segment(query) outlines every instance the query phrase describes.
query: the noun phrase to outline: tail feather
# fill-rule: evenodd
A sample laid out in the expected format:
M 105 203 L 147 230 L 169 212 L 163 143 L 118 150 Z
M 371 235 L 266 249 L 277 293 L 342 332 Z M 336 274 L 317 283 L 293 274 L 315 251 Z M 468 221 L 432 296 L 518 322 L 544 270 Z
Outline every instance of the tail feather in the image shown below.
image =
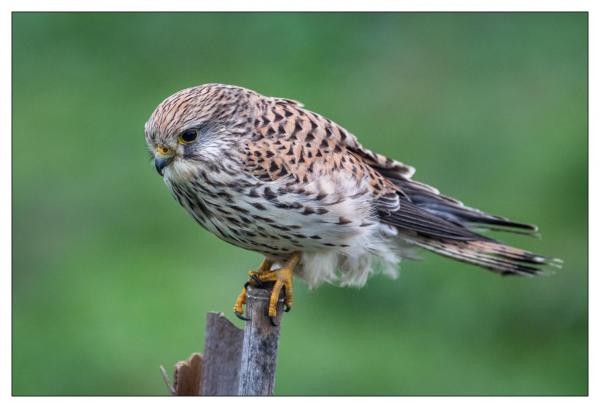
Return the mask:
M 537 226 L 513 221 L 506 218 L 489 214 L 477 209 L 466 206 L 461 202 L 451 197 L 443 195 L 434 187 L 398 175 L 385 169 L 379 169 L 380 173 L 393 182 L 398 189 L 395 203 L 387 195 L 379 201 L 379 215 L 383 222 L 394 226 L 405 232 L 411 242 L 420 247 L 450 258 L 479 266 L 504 275 L 536 276 L 548 272 L 553 268 L 560 268 L 562 262 L 558 259 L 548 258 L 517 248 L 506 245 L 494 239 L 481 235 L 476 231 L 480 229 L 495 230 L 537 236 Z
M 551 267 L 560 268 L 562 260 L 547 258 L 527 251 L 491 241 L 459 241 L 435 239 L 423 237 L 417 237 L 412 241 L 420 247 L 450 258 L 479 266 L 504 275 L 510 275 L 533 276 L 548 273 Z

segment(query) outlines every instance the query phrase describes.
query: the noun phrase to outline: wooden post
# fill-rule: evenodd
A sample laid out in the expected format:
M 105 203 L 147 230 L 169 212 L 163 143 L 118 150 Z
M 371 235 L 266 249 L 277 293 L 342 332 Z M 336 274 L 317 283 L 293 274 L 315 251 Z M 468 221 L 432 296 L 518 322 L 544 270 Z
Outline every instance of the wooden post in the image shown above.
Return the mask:
M 205 345 L 203 354 L 194 353 L 190 359 L 177 363 L 174 375 L 175 383 L 171 386 L 164 370 L 161 366 L 164 379 L 172 395 L 245 395 L 264 396 L 273 394 L 281 317 L 283 313 L 283 295 L 279 300 L 276 322 L 277 326 L 273 325 L 267 314 L 270 293 L 270 289 L 266 289 L 249 286 L 246 308 L 246 316 L 252 320 L 246 322 L 244 330 L 239 329 L 221 313 L 208 312 L 205 333 Z
M 225 317 L 223 313 L 216 313 L 212 312 L 207 314 L 203 364 L 202 395 L 238 395 L 239 371 L 242 350 L 243 336 L 243 331 L 237 327 Z
M 272 395 L 275 381 L 275 375 L 281 317 L 283 313 L 283 298 L 279 299 L 277 310 L 276 326 L 273 325 L 267 314 L 270 294 L 270 290 L 248 286 L 246 313 L 251 320 L 246 322 L 244 333 L 239 379 L 238 395 Z

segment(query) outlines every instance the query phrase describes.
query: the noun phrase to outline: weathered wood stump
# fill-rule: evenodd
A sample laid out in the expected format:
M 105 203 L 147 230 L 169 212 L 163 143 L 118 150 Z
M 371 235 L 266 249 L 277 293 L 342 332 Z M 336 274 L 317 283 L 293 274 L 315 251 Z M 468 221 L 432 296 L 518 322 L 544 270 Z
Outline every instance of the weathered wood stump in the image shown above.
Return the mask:
M 247 315 L 251 320 L 246 323 L 244 331 L 239 380 L 238 395 L 273 395 L 275 376 L 281 317 L 283 313 L 283 298 L 278 303 L 276 325 L 274 326 L 267 314 L 270 292 L 269 290 L 248 287 L 247 304 Z
M 278 301 L 278 316 L 274 322 L 278 325 L 273 325 L 267 314 L 270 290 L 249 286 L 246 308 L 246 316 L 250 319 L 243 330 L 238 328 L 221 313 L 209 312 L 207 315 L 204 354 L 194 353 L 188 360 L 176 363 L 173 386 L 169 385 L 163 368 L 161 368 L 172 395 L 273 395 L 281 317 L 283 313 L 283 297 Z

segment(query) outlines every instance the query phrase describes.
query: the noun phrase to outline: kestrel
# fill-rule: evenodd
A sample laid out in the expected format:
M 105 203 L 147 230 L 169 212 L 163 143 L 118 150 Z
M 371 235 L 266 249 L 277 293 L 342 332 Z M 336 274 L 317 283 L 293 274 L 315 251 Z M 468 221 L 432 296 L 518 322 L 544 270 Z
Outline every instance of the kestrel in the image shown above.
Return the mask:
M 411 179 L 415 170 L 411 167 L 363 147 L 352 133 L 336 123 L 290 99 L 264 96 L 243 87 L 218 84 L 206 84 L 177 92 L 159 104 L 145 125 L 145 139 L 154 158 L 155 167 L 174 197 L 201 226 L 230 244 L 263 254 L 265 258 L 257 271 L 251 272 L 248 284 L 274 281 L 268 313 L 271 318 L 276 317 L 276 303 L 283 288 L 286 311 L 292 306 L 292 274 L 302 278 L 313 288 L 324 282 L 345 286 L 363 287 L 370 275 L 379 271 L 391 277 L 396 276 L 400 258 L 410 257 L 410 248 L 421 248 L 506 275 L 534 276 L 560 261 L 506 245 L 475 231 L 482 228 L 532 234 L 538 229 L 534 226 L 513 221 L 465 206 L 459 201 L 439 193 L 437 189 Z M 235 303 L 234 312 L 242 319 L 246 293 L 245 287 Z

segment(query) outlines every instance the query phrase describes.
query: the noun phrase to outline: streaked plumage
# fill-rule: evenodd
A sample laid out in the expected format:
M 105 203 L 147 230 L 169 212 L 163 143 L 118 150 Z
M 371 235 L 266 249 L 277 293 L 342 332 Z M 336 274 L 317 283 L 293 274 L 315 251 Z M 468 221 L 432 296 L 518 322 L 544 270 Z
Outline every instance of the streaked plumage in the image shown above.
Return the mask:
M 326 282 L 343 285 L 363 286 L 371 272 L 379 271 L 395 277 L 401 257 L 410 257 L 412 248 L 419 247 L 503 274 L 520 275 L 536 275 L 554 260 L 519 249 L 513 248 L 474 232 L 474 227 L 529 233 L 537 231 L 534 226 L 514 222 L 467 207 L 458 201 L 442 195 L 434 188 L 412 180 L 414 168 L 364 148 L 351 133 L 339 125 L 292 100 L 265 96 L 244 88 L 217 84 L 209 84 L 183 90 L 169 97 L 156 108 L 145 127 L 146 140 L 152 152 L 162 149 L 169 152 L 169 158 L 157 157 L 157 168 L 164 173 L 164 180 L 176 199 L 200 225 L 231 244 L 264 254 L 268 260 L 281 264 L 297 251 L 302 255 L 296 273 L 313 286 Z M 197 133 L 197 139 L 187 143 L 181 138 L 185 131 Z

